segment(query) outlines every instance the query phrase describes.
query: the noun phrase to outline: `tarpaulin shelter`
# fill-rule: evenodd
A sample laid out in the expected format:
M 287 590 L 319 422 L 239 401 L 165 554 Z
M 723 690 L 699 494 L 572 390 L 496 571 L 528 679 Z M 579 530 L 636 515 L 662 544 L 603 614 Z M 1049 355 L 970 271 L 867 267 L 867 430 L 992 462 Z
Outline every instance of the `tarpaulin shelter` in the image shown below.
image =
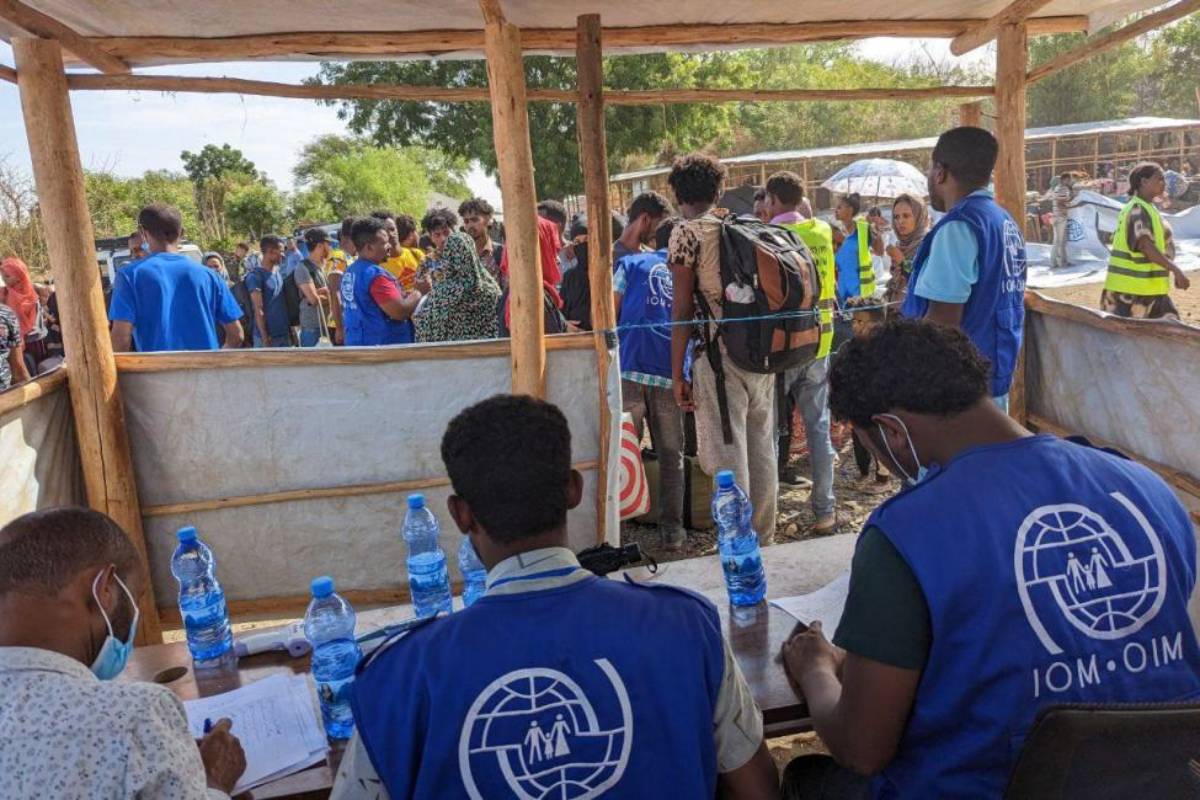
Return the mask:
M 40 204 L 60 305 L 75 452 L 65 455 L 60 437 L 21 436 L 27 468 L 3 472 L 5 496 L 46 474 L 82 476 L 82 500 L 116 518 L 149 557 L 154 590 L 143 608 L 145 639 L 159 638 L 159 612 L 172 613 L 172 586 L 163 569 L 172 527 L 192 520 L 214 541 L 234 611 L 299 611 L 306 579 L 330 565 L 350 571 L 349 598 L 380 601 L 403 596 L 396 493 L 411 490 L 448 491 L 432 444 L 449 415 L 473 399 L 505 389 L 548 397 L 566 408 L 577 444 L 576 465 L 588 471 L 595 502 L 571 523 L 573 544 L 615 536 L 607 486 L 614 443 L 612 353 L 604 331 L 613 327 L 604 105 L 690 102 L 995 98 L 1000 156 L 995 176 L 999 200 L 1020 218 L 1025 190 L 1025 94 L 1027 84 L 1200 8 L 1200 0 L 1182 0 L 1029 69 L 1027 36 L 1097 29 L 1155 4 L 1150 0 L 990 0 L 948 4 L 939 0 L 851 6 L 836 0 L 730 0 L 726 3 L 681 5 L 625 0 L 446 0 L 438 4 L 408 0 L 209 0 L 200 4 L 144 0 L 0 0 L 0 35 L 13 43 L 16 64 L 0 71 L 20 92 Z M 491 101 L 511 269 L 512 341 L 322 351 L 112 354 L 68 92 L 109 89 L 239 93 L 317 99 Z M 997 63 L 994 85 L 788 90 L 673 89 L 608 91 L 603 87 L 602 53 L 722 49 L 863 38 L 870 36 L 946 37 L 958 55 L 996 39 Z M 1160 342 L 1195 358 L 1200 333 L 1184 326 L 1128 323 L 1037 299 L 1031 306 L 1029 397 L 1018 385 L 1011 404 L 1016 417 L 1099 435 L 1129 449 L 1162 447 L 1144 454 L 1182 490 L 1198 494 L 1196 453 L 1164 440 L 1127 440 L 1130 429 L 1155 430 L 1157 416 L 1197 422 L 1195 402 L 1167 398 L 1153 408 L 1128 402 L 1121 425 L 1107 426 L 1089 416 L 1095 406 L 1067 407 L 1036 392 L 1122 392 L 1129 370 L 1111 370 L 1113 378 L 1082 368 L 1078 385 L 1063 384 L 1073 336 L 1090 349 L 1112 337 L 1144 343 L 1146 359 Z M 594 335 L 544 337 L 528 102 L 577 103 L 588 216 L 597 225 L 589 255 Z M 292 85 L 246 80 L 135 74 L 132 69 L 149 65 L 258 59 L 482 58 L 487 60 L 488 86 Z M 304 443 L 289 441 L 290 387 L 318 388 L 308 394 L 331 418 L 412 412 L 393 432 L 370 442 L 336 425 L 312 471 L 292 461 Z M 24 430 L 46 429 L 32 416 L 62 413 L 62 377 L 43 379 L 0 397 L 0 443 L 12 423 Z M 524 53 L 575 54 L 579 84 L 572 90 L 526 89 L 522 59 Z M 256 427 L 213 428 L 212 405 L 247 397 L 263 414 Z M 3 515 L 68 499 L 69 486 L 22 493 L 26 500 Z M 237 438 L 234 457 L 218 447 Z

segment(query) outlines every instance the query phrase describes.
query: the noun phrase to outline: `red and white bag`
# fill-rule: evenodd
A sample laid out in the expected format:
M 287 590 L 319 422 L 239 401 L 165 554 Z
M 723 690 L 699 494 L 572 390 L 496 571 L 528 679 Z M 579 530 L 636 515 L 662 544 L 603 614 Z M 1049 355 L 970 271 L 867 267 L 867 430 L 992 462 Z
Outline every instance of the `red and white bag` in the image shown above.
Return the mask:
M 640 516 L 649 512 L 651 504 L 645 471 L 641 456 L 641 448 L 631 415 L 627 412 L 622 414 L 619 472 L 619 516 L 622 521 Z

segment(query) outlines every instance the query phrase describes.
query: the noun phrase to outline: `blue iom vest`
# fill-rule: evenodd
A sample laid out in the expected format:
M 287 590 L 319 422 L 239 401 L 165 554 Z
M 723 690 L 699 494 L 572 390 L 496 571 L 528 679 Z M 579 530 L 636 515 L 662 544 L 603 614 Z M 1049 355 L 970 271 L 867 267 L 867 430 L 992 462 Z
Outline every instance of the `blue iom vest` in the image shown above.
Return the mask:
M 338 290 L 343 308 L 344 342 L 347 346 L 406 344 L 414 341 L 414 328 L 410 320 L 396 321 L 387 316 L 370 295 L 370 287 L 375 278 L 382 276 L 391 277 L 390 273 L 372 262 L 360 258 L 353 262 L 344 273 Z
M 621 370 L 671 378 L 671 325 L 673 297 L 673 279 L 667 263 L 667 250 L 637 254 L 624 257 L 619 262 L 624 270 L 626 281 L 620 312 L 620 325 L 641 325 L 661 323 L 661 327 L 626 329 L 619 329 Z
M 877 526 L 896 548 L 919 582 L 929 609 L 933 642 L 895 759 L 872 782 L 876 798 L 1000 798 L 1024 741 L 1040 707 L 1064 703 L 1184 701 L 1200 697 L 1200 654 L 1186 608 L 1195 580 L 1196 547 L 1189 516 L 1169 487 L 1151 470 L 1114 454 L 1046 435 L 967 451 L 876 510 L 867 524 Z
M 997 397 L 1007 394 L 1010 388 L 1023 334 L 1026 257 L 1024 239 L 1012 217 L 988 194 L 972 194 L 957 203 L 933 228 L 923 241 L 914 259 L 909 286 L 915 287 L 939 229 L 951 221 L 965 221 L 974 233 L 978 247 L 979 267 L 978 279 L 964 307 L 961 327 L 977 347 L 992 362 L 991 395 Z M 917 318 L 925 316 L 929 302 L 910 289 L 900 310 L 903 316 Z
M 709 601 L 673 587 L 642 587 L 593 576 L 560 588 L 515 594 L 486 595 L 469 608 L 414 629 L 362 665 L 351 696 L 357 731 L 391 798 L 501 800 L 534 797 L 692 798 L 710 800 L 716 792 L 717 765 L 713 731 L 714 711 L 725 665 L 718 613 Z

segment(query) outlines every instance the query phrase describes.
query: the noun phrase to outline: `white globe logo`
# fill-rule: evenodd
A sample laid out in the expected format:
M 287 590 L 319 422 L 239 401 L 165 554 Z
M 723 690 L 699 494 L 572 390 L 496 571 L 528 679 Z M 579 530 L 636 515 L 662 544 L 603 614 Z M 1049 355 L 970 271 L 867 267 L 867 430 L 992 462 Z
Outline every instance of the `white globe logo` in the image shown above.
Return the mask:
M 491 788 L 501 775 L 514 797 L 523 800 L 583 800 L 598 797 L 619 782 L 627 765 L 633 737 L 633 720 L 628 694 L 619 674 L 607 659 L 598 659 L 594 663 L 611 685 L 617 703 L 606 703 L 601 709 L 609 712 L 604 722 L 578 684 L 563 672 L 544 668 L 530 668 L 513 671 L 492 682 L 480 693 L 466 715 L 459 741 L 459 765 L 464 785 L 471 799 L 484 800 L 476 779 Z M 486 800 L 499 800 L 493 792 Z
M 664 264 L 655 264 L 650 270 L 648 275 L 649 293 L 648 300 L 664 308 L 669 307 L 673 301 L 673 280 L 669 268 Z M 657 326 L 650 329 L 654 335 L 669 340 L 673 336 L 670 326 Z
M 1004 257 L 1004 265 L 1007 275 L 1012 278 L 1016 278 L 1024 276 L 1026 269 L 1026 257 L 1024 249 L 1024 240 L 1019 230 L 1013 221 L 1006 219 L 1004 223 L 1003 231 L 1005 252 Z
M 1103 516 L 1080 504 L 1045 505 L 1026 516 L 1017 534 L 1014 561 L 1018 590 L 1028 621 L 1047 651 L 1056 656 L 1064 651 L 1047 630 L 1045 614 L 1058 613 L 1075 629 L 1092 639 L 1115 640 L 1131 635 L 1150 622 L 1162 606 L 1166 592 L 1165 558 L 1159 538 L 1139 509 L 1121 493 L 1110 495 L 1128 511 L 1134 522 L 1118 532 Z

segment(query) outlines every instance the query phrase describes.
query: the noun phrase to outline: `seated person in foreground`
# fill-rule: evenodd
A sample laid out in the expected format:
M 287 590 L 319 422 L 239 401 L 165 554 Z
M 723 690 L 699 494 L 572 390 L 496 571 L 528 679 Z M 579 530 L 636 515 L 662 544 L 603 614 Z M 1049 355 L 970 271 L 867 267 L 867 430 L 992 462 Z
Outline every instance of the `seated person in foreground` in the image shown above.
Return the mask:
M 137 601 L 149 579 L 130 540 L 116 523 L 101 513 L 77 507 L 30 512 L 0 529 L 0 797 L 10 800 L 29 798 L 87 798 L 165 800 L 197 800 L 227 797 L 246 767 L 241 745 L 229 731 L 230 720 L 222 720 L 197 744 L 190 735 L 182 704 L 169 689 L 152 683 L 112 681 L 122 672 L 133 645 L 138 619 Z
M 597 577 L 583 569 L 567 545 L 567 512 L 581 500 L 582 476 L 571 468 L 570 434 L 565 416 L 553 405 L 524 396 L 496 396 L 463 411 L 451 422 L 443 438 L 442 453 L 453 487 L 448 510 L 488 569 L 487 594 L 466 610 L 435 618 L 383 644 L 362 665 L 352 694 L 356 729 L 339 769 L 332 798 L 503 798 L 586 795 L 619 798 L 714 798 L 719 774 L 732 797 L 776 798 L 777 772 L 764 744 L 761 715 L 725 641 L 714 605 L 692 593 L 667 586 L 644 587 Z
M 816 624 L 784 645 L 784 663 L 806 698 L 817 732 L 843 770 L 827 757 L 796 759 L 785 770 L 784 797 L 1000 798 L 1038 710 L 1053 704 L 1188 701 L 1200 697 L 1200 654 L 1186 608 L 1195 580 L 1196 548 L 1189 516 L 1170 488 L 1150 469 L 1106 450 L 1027 431 L 990 402 L 989 365 L 961 330 L 929 321 L 894 320 L 845 346 L 832 366 L 830 403 L 835 418 L 851 421 L 855 436 L 892 471 L 911 486 L 879 507 L 869 518 L 853 558 L 848 601 L 831 647 Z

